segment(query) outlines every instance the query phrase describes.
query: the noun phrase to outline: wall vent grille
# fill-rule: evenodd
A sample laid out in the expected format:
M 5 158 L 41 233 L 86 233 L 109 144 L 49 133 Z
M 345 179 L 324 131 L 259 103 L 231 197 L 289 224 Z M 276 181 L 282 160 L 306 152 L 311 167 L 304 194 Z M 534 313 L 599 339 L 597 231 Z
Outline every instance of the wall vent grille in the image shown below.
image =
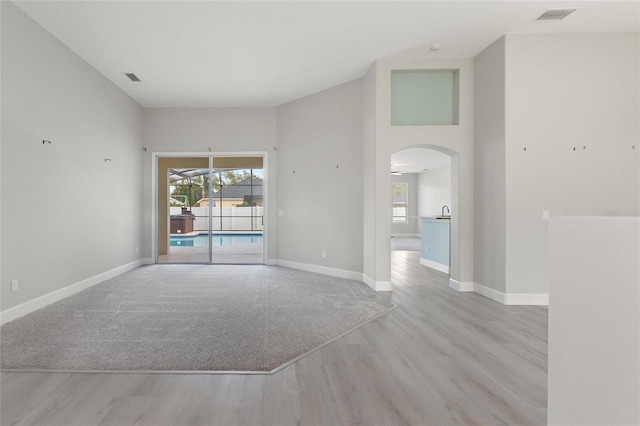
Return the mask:
M 535 20 L 539 21 L 561 20 L 577 10 L 578 9 L 554 9 L 552 10 L 548 10 Z

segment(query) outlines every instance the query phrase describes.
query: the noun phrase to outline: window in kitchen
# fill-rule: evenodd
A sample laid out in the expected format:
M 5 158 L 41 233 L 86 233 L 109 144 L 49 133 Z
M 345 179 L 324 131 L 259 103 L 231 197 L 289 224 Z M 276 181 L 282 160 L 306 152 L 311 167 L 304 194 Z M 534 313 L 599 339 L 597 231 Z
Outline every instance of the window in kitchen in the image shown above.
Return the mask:
M 393 183 L 392 202 L 392 223 L 407 223 L 408 221 L 407 196 L 408 192 L 408 183 Z

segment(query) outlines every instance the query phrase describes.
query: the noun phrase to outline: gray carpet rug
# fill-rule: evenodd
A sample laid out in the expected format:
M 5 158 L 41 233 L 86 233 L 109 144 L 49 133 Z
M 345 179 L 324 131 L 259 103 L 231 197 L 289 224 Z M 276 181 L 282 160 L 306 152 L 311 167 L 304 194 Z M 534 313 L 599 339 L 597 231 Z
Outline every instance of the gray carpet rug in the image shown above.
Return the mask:
M 19 369 L 81 371 L 139 371 L 143 370 L 182 371 L 238 371 L 269 372 L 392 309 L 395 305 L 360 282 L 284 268 L 259 265 L 250 266 L 176 265 L 149 265 L 118 276 L 2 326 L 0 332 L 1 369 Z

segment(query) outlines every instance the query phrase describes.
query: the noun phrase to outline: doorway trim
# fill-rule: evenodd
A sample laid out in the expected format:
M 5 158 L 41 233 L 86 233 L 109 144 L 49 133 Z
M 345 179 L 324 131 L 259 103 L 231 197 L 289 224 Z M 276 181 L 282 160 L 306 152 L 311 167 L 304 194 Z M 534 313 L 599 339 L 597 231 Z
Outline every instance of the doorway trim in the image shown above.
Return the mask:
M 151 177 L 151 225 L 151 253 L 152 255 L 150 264 L 157 264 L 158 234 L 157 224 L 158 204 L 158 199 L 157 195 L 158 187 L 158 159 L 162 157 L 219 157 L 263 157 L 263 191 L 264 195 L 263 202 L 263 213 L 264 217 L 263 234 L 263 264 L 267 264 L 268 255 L 269 227 L 268 207 L 270 202 L 268 194 L 269 181 L 268 158 L 268 151 L 243 151 L 225 152 L 205 151 L 203 152 L 152 152 Z

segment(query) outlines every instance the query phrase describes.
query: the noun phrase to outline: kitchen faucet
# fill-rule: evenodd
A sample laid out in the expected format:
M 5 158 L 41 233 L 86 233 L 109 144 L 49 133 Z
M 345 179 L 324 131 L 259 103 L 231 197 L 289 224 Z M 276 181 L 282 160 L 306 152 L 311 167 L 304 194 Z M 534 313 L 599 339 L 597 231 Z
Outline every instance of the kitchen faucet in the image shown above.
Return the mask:
M 447 205 L 444 205 L 442 208 L 442 212 L 441 216 L 444 217 L 445 217 L 445 212 L 444 212 L 446 208 L 448 214 L 450 215 L 450 211 Z

